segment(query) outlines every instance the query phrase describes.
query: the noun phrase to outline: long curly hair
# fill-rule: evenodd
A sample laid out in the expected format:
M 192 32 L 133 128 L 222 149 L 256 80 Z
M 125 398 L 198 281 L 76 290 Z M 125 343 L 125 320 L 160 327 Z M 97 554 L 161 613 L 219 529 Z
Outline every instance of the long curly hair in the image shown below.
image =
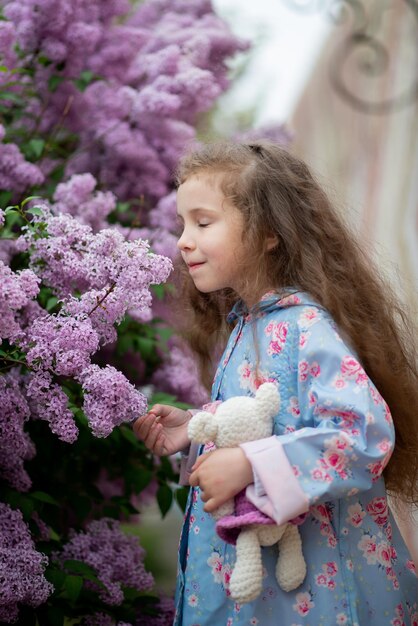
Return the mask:
M 247 280 L 240 293 L 258 294 L 266 284 L 278 290 L 291 286 L 308 293 L 331 314 L 343 335 L 355 349 L 364 368 L 389 406 L 395 424 L 396 440 L 394 452 L 384 472 L 387 488 L 392 495 L 411 503 L 418 503 L 418 368 L 414 329 L 400 301 L 374 266 L 369 256 L 339 215 L 305 163 L 278 145 L 262 141 L 247 143 L 220 143 L 208 144 L 184 157 L 178 167 L 177 180 L 179 185 L 191 176 L 206 174 L 215 176 L 226 199 L 242 212 L 245 224 L 243 242 L 246 252 L 242 275 Z M 232 330 L 225 318 L 238 297 L 231 289 L 203 294 L 196 289 L 187 271 L 181 274 L 180 301 L 183 307 L 184 334 L 191 348 L 198 358 L 204 382 L 209 383 L 213 374 L 214 362 Z M 277 245 L 271 250 L 266 249 L 265 240 L 273 233 L 277 238 Z

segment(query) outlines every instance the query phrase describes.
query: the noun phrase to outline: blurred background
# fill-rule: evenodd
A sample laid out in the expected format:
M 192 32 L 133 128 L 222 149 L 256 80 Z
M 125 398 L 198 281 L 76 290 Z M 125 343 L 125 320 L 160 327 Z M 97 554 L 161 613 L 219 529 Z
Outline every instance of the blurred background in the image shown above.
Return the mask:
M 418 305 L 418 0 L 256 0 L 214 0 L 215 12 L 225 20 L 235 34 L 250 41 L 251 47 L 231 62 L 231 87 L 218 101 L 214 110 L 202 121 L 200 135 L 205 139 L 238 133 L 245 128 L 262 129 L 279 126 L 284 134 L 288 134 L 293 150 L 311 166 L 360 237 L 364 245 L 371 249 L 384 273 L 391 279 L 401 298 L 417 313 Z M 174 566 L 181 515 L 178 510 L 172 511 L 161 523 L 159 512 L 151 507 L 144 515 L 143 527 L 154 544 L 156 536 L 162 536 L 161 552 L 153 556 L 152 570 L 160 570 L 162 585 L 172 589 L 175 572 Z M 418 561 L 418 521 L 402 522 L 404 534 Z

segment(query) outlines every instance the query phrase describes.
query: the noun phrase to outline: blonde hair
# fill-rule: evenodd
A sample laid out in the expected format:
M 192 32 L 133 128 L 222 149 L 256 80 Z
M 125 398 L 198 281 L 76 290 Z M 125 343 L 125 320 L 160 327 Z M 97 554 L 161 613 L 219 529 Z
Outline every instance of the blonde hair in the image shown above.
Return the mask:
M 248 277 L 248 293 L 256 292 L 266 284 L 266 279 L 277 290 L 291 286 L 306 292 L 330 312 L 343 335 L 348 338 L 358 355 L 365 370 L 387 402 L 394 420 L 396 435 L 395 450 L 384 472 L 388 490 L 408 502 L 418 502 L 418 430 L 417 426 L 418 394 L 417 353 L 412 326 L 397 297 L 385 282 L 331 204 L 325 192 L 314 178 L 306 164 L 278 145 L 262 141 L 241 144 L 227 143 L 208 144 L 184 157 L 178 167 L 178 184 L 199 173 L 221 174 L 220 187 L 225 196 L 244 216 L 244 244 L 248 250 L 243 275 Z M 225 318 L 238 296 L 231 290 L 200 294 L 187 272 L 183 272 L 180 301 L 187 304 L 187 322 L 186 339 L 199 360 L 203 379 L 207 384 L 213 373 L 214 356 L 224 344 L 231 330 Z M 273 232 L 279 243 L 271 250 L 266 250 L 265 241 Z

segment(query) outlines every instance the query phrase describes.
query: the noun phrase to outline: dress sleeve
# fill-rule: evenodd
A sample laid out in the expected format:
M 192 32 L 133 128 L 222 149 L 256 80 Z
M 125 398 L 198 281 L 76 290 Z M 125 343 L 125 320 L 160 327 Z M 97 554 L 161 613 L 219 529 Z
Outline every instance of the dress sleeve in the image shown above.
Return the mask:
M 287 371 L 288 388 L 296 392 L 290 399 L 288 407 L 282 407 L 281 417 L 288 411 L 297 416 L 298 425 L 295 430 L 241 446 L 252 465 L 256 483 L 247 487 L 247 496 L 258 508 L 281 524 L 305 512 L 315 503 L 342 498 L 370 489 L 374 481 L 378 480 L 391 455 L 394 445 L 394 430 L 391 416 L 387 405 L 366 373 L 353 352 L 342 340 L 329 317 L 323 313 L 309 314 L 303 310 L 293 326 Z M 276 377 L 280 381 L 283 376 L 282 369 Z

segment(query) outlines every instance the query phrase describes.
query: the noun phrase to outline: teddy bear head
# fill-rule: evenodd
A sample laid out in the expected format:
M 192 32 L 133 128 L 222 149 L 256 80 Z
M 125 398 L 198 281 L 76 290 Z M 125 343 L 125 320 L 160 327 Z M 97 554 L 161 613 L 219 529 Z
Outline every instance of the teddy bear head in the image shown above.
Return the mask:
M 199 412 L 192 417 L 188 426 L 188 433 L 191 440 L 200 443 L 213 442 L 219 448 L 237 446 L 242 443 L 267 437 L 272 434 L 274 416 L 278 413 L 280 404 L 280 397 L 277 385 L 273 383 L 263 383 L 256 392 L 255 397 L 238 396 L 228 399 L 217 407 L 215 414 L 204 411 Z

